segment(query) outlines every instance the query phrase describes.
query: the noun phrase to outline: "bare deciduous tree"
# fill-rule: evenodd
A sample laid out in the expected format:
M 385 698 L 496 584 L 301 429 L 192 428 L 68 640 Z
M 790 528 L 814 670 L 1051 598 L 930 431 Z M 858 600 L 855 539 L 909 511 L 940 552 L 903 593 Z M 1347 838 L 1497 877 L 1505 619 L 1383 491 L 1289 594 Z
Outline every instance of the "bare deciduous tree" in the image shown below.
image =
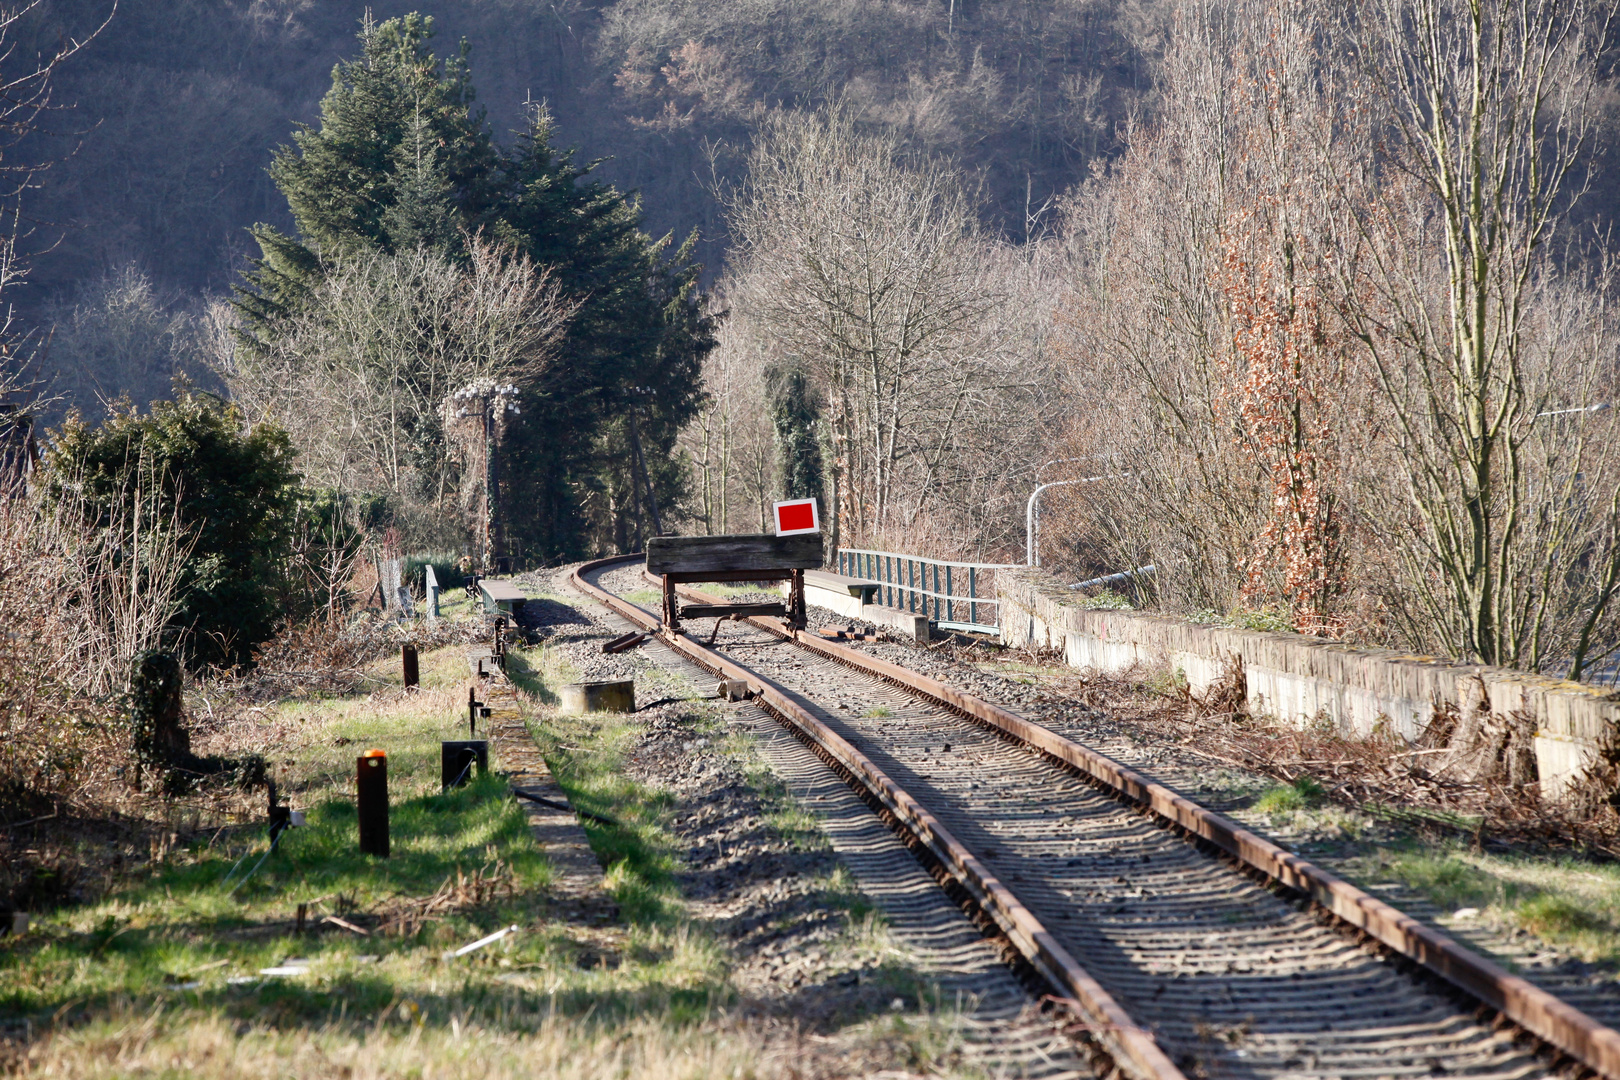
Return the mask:
M 464 266 L 425 249 L 357 257 L 331 270 L 302 312 L 297 314 L 263 354 L 238 348 L 225 308 L 216 308 L 214 337 L 221 375 L 252 420 L 271 419 L 291 432 L 306 474 L 312 482 L 340 491 L 386 491 L 408 504 L 420 503 L 444 509 L 457 484 L 454 455 L 444 436 L 441 408 L 448 395 L 479 379 L 530 384 L 543 377 L 574 308 L 549 271 L 482 239 L 472 238 Z
M 131 264 L 85 285 L 71 305 L 54 306 L 47 312 L 54 327 L 46 358 L 57 373 L 53 389 L 92 421 L 112 412 L 114 403 L 124 398 L 138 408 L 169 396 L 176 377 L 208 377 L 205 358 L 200 353 L 197 320 L 158 292 L 149 277 Z
M 747 311 L 739 311 L 720 326 L 717 346 L 704 363 L 704 403 L 695 420 L 682 432 L 681 443 L 696 470 L 693 515 L 708 535 L 769 529 L 770 507 L 776 493 L 772 469 L 773 437 L 765 375 L 769 363 L 768 338 Z
M 881 136 L 862 134 L 848 114 L 835 108 L 818 115 L 776 114 L 759 134 L 746 183 L 730 202 L 738 257 L 727 289 L 734 311 L 750 313 L 778 357 L 794 356 L 805 363 L 825 403 L 835 542 L 910 534 L 924 511 L 939 509 L 939 495 L 961 479 L 968 434 L 991 417 L 1017 417 L 1011 428 L 1034 429 L 1029 414 L 1041 411 L 1044 369 L 1008 342 L 1028 343 L 1027 333 L 998 337 L 996 311 L 1009 302 L 999 270 L 1013 257 L 979 233 L 974 203 L 957 172 L 946 162 L 904 159 L 895 143 Z
M 1345 290 L 1344 310 L 1374 364 L 1401 450 L 1396 459 L 1407 494 L 1404 515 L 1374 514 L 1408 566 L 1408 622 L 1431 626 L 1449 652 L 1488 663 L 1539 667 L 1554 657 L 1569 659 L 1576 675 L 1584 665 L 1589 633 L 1602 622 L 1613 592 L 1577 585 L 1589 569 L 1612 581 L 1614 480 L 1612 415 L 1583 411 L 1614 391 L 1614 341 L 1607 331 L 1607 309 L 1570 298 L 1583 290 L 1579 275 L 1563 277 L 1549 249 L 1561 211 L 1583 188 L 1582 165 L 1596 121 L 1597 61 L 1613 11 L 1582 0 L 1371 0 L 1348 9 L 1341 41 L 1354 46 L 1391 154 L 1385 182 L 1368 186 L 1356 251 L 1340 253 L 1339 265 L 1372 286 Z M 1578 309 L 1597 322 L 1570 322 Z
M 1084 560 L 1114 570 L 1153 563 L 1158 599 L 1174 609 L 1282 606 L 1295 626 L 1509 665 L 1579 674 L 1617 644 L 1617 433 L 1612 401 L 1617 351 L 1610 267 L 1586 263 L 1581 250 L 1549 251 L 1559 212 L 1576 194 L 1593 88 L 1591 45 L 1602 23 L 1589 8 L 1525 1 L 1371 0 L 1338 20 L 1300 3 L 1195 4 L 1186 9 L 1165 61 L 1158 122 L 1132 133 L 1128 153 L 1068 204 L 1074 292 L 1064 323 L 1075 395 L 1084 402 L 1070 451 L 1108 481 L 1066 489 L 1070 526 Z
M 1071 306 L 1061 319 L 1078 410 L 1067 453 L 1093 482 L 1065 489 L 1053 509 L 1070 517 L 1080 572 L 1088 576 L 1154 564 L 1153 586 L 1161 602 L 1183 610 L 1299 600 L 1296 624 L 1320 629 L 1328 583 L 1338 575 L 1330 554 L 1337 465 L 1328 435 L 1336 400 L 1325 400 L 1338 358 L 1322 336 L 1318 234 L 1333 224 L 1309 155 L 1325 122 L 1317 91 L 1317 61 L 1298 5 L 1191 4 L 1184 10 L 1162 68 L 1162 112 L 1156 124 L 1131 131 L 1125 158 L 1079 191 L 1066 207 L 1073 268 Z

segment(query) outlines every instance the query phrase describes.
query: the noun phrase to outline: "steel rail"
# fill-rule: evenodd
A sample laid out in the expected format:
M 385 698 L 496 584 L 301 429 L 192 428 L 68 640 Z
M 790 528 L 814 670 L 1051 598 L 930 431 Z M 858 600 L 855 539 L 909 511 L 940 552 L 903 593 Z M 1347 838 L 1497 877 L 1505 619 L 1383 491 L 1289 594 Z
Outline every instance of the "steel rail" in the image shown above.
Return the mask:
M 834 661 L 881 678 L 913 694 L 938 703 L 1036 749 L 1082 775 L 1088 776 L 1278 883 L 1301 892 L 1344 923 L 1359 930 L 1499 1012 L 1504 1017 L 1610 1080 L 1620 1080 L 1620 1034 L 1546 991 L 1342 879 L 1120 763 L 1033 722 L 921 674 L 853 649 L 833 644 L 769 618 L 749 618 L 747 622 Z M 591 594 L 611 597 L 610 607 L 645 622 L 646 613 L 591 585 Z M 636 559 L 636 555 L 586 565 L 581 571 Z M 710 599 L 696 589 L 680 589 L 693 599 Z M 744 676 L 760 683 L 759 677 L 747 671 Z
M 1275 881 L 1308 895 L 1320 907 L 1498 1011 L 1506 1018 L 1611 1080 L 1620 1080 L 1620 1034 L 1548 992 L 1348 882 L 1110 758 L 1017 715 L 920 674 L 849 647 L 835 645 L 771 619 L 749 619 L 755 625 L 832 660 L 873 675 L 957 711 L 1041 751 L 1074 770 L 1099 781 Z
M 575 587 L 639 627 L 654 629 L 661 640 L 703 668 L 723 678 L 744 680 L 760 702 L 828 755 L 892 812 L 988 913 L 1025 958 L 1051 985 L 1063 989 L 1088 1031 L 1126 1073 L 1140 1080 L 1187 1080 L 1149 1033 L 1136 1025 L 1110 994 L 1081 966 L 1022 902 L 964 845 L 939 820 L 862 753 L 801 706 L 779 685 L 680 634 L 669 632 L 653 615 L 586 580 L 584 574 L 641 558 L 632 554 L 581 564 L 570 577 Z

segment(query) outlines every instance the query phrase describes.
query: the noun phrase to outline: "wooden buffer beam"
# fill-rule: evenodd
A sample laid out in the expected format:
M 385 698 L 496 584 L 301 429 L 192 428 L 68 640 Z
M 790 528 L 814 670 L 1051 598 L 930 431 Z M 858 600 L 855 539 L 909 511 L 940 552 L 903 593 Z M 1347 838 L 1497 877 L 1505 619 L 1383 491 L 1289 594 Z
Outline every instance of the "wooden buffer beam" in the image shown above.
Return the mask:
M 777 616 L 799 629 L 805 628 L 804 571 L 822 567 L 824 557 L 822 537 L 815 533 L 778 536 L 767 534 L 652 538 L 647 545 L 646 564 L 648 573 L 663 578 L 663 623 L 671 632 L 679 632 L 681 618 L 742 618 L 756 616 Z M 705 582 L 784 581 L 791 582 L 788 603 L 694 604 L 682 609 L 676 595 L 676 585 Z

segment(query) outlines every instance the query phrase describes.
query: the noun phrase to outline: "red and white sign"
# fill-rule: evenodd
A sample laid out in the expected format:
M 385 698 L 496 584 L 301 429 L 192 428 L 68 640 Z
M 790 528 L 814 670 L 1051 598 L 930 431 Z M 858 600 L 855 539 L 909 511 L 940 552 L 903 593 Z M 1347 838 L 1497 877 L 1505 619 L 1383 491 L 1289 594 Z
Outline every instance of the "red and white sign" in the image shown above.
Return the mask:
M 777 536 L 785 535 L 820 532 L 819 514 L 816 500 L 812 498 L 778 502 L 774 504 Z

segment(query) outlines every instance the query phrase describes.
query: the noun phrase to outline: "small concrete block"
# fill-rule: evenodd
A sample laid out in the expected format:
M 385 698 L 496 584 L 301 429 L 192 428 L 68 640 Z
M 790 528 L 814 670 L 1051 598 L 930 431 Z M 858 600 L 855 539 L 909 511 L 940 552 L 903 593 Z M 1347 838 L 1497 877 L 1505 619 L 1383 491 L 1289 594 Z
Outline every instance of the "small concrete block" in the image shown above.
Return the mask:
M 747 682 L 743 680 L 728 680 L 720 680 L 716 687 L 716 695 L 724 700 L 733 702 L 747 700 L 751 695 Z
M 606 680 L 568 684 L 559 687 L 560 706 L 565 713 L 579 714 L 595 712 L 607 712 L 628 713 L 635 711 L 634 688 L 633 680 Z
M 928 616 L 885 606 L 868 604 L 861 607 L 861 617 L 864 621 L 896 631 L 903 638 L 914 644 L 926 646 L 930 639 L 930 626 Z

